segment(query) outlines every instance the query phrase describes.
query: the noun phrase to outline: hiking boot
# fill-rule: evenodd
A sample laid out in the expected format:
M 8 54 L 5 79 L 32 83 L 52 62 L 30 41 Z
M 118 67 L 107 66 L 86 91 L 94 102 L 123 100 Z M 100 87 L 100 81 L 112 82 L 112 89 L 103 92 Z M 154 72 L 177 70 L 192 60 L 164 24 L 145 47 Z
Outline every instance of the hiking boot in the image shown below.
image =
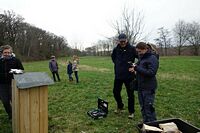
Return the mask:
M 128 116 L 129 119 L 133 119 L 134 117 L 134 113 L 130 113 Z

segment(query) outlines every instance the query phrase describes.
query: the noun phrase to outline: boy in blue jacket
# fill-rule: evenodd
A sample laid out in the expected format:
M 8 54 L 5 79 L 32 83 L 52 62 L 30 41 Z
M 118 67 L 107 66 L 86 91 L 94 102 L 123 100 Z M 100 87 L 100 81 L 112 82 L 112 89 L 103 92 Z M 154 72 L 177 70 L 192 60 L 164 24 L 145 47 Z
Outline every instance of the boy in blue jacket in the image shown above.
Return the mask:
M 69 61 L 67 67 L 67 72 L 69 79 L 69 81 L 73 81 L 72 72 L 73 74 L 72 65 L 71 61 Z

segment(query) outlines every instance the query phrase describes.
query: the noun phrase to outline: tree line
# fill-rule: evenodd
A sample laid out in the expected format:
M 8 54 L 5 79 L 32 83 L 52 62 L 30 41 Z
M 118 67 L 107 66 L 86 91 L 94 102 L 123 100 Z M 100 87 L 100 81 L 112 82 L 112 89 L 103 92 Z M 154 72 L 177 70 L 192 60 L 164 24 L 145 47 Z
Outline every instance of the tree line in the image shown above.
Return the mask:
M 12 11 L 4 11 L 4 13 L 0 14 L 0 47 L 1 45 L 5 45 L 7 44 L 12 46 L 15 54 L 16 55 L 20 58 L 25 61 L 32 60 L 39 60 L 48 59 L 51 55 L 60 56 L 66 55 L 72 53 L 72 48 L 68 47 L 68 43 L 66 39 L 62 36 L 58 36 L 50 32 L 44 30 L 40 28 L 34 26 L 28 23 L 24 22 L 24 18 L 19 15 L 17 15 Z
M 200 52 L 200 25 L 199 23 L 194 21 L 192 22 L 186 22 L 183 20 L 179 20 L 175 25 L 173 29 L 170 32 L 169 30 L 162 27 L 158 29 L 158 38 L 155 39 L 156 44 L 159 46 L 160 51 L 161 55 L 165 55 L 166 56 L 172 54 L 169 50 L 173 50 L 177 53 L 174 55 L 183 55 L 181 54 L 185 52 L 183 51 L 190 51 L 190 55 L 193 55 L 198 56 Z
M 171 30 L 164 28 L 164 26 L 157 29 L 157 38 L 156 36 L 153 43 L 157 46 L 159 54 L 162 56 L 177 55 L 193 55 L 197 56 L 200 55 L 200 23 L 195 21 L 191 22 L 186 22 L 182 20 L 177 21 L 174 26 Z M 148 35 L 149 34 L 145 35 L 144 27 L 144 18 L 142 14 L 139 12 L 138 14 L 134 9 L 130 10 L 125 7 L 122 12 L 121 19 L 117 20 L 111 25 L 116 32 L 116 35 L 105 40 L 98 41 L 95 45 L 92 46 L 85 49 L 87 54 L 92 55 L 109 55 L 114 47 L 115 47 L 117 42 L 116 38 L 118 34 L 122 32 L 126 34 L 131 45 L 136 45 L 137 42 L 144 41 L 148 42 Z
M 0 14 L 0 46 L 8 44 L 12 46 L 16 55 L 20 58 L 25 61 L 32 60 L 42 60 L 49 59 L 50 55 L 61 56 L 70 56 L 75 55 L 82 56 L 86 55 L 99 56 L 110 56 L 112 49 L 116 46 L 118 34 L 122 33 L 122 32 L 126 34 L 131 45 L 136 45 L 137 42 L 144 41 L 148 42 L 148 36 L 144 29 L 144 18 L 141 12 L 137 13 L 134 9 L 130 11 L 128 8 L 124 8 L 120 19 L 113 22 L 111 26 L 115 32 L 115 36 L 107 37 L 103 40 L 99 40 L 94 44 L 90 47 L 85 48 L 84 50 L 80 50 L 77 48 L 73 48 L 69 47 L 67 40 L 62 36 L 58 36 L 53 33 L 44 30 L 28 23 L 24 22 L 24 18 L 19 15 L 17 15 L 12 11 L 4 11 L 4 13 Z M 153 43 L 157 46 L 160 55 L 166 56 L 171 55 L 193 55 L 198 56 L 200 53 L 200 22 L 185 22 L 184 20 L 180 20 L 174 25 L 173 29 L 170 30 L 163 27 L 158 28 L 157 33 L 157 38 L 156 36 Z

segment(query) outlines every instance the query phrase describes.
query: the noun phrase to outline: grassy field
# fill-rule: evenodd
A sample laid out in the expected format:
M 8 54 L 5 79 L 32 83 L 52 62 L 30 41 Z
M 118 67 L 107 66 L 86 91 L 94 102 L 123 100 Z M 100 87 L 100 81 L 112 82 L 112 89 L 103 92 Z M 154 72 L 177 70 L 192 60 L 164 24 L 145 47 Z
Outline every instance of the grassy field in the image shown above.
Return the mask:
M 141 120 L 141 116 L 137 96 L 137 92 L 135 92 L 135 103 L 136 107 L 135 118 L 131 120 L 127 118 L 128 114 L 127 103 L 127 96 L 124 88 L 122 91 L 122 97 L 125 104 L 125 112 L 120 115 L 113 114 L 116 107 L 112 92 L 114 75 L 113 72 L 113 65 L 110 57 L 82 57 L 80 60 L 80 69 L 79 73 L 80 83 L 70 82 L 68 81 L 66 73 L 66 61 L 70 58 L 63 58 L 58 60 L 60 70 L 59 70 L 61 81 L 49 86 L 48 108 L 49 124 L 49 133 L 137 133 L 138 131 L 136 127 Z M 158 83 L 158 88 L 156 94 L 156 99 L 155 103 L 157 115 L 157 119 L 180 118 L 189 123 L 200 128 L 200 57 L 160 57 L 160 67 L 157 75 Z M 88 117 L 87 112 L 93 108 L 97 108 L 97 98 L 100 97 L 106 100 L 109 102 L 109 113 L 107 118 L 97 120 L 93 120 L 92 118 Z M 41 61 L 37 62 L 23 63 L 25 68 L 26 72 L 47 72 L 51 76 L 48 67 L 48 61 Z M 11 124 L 8 120 L 2 104 L 0 102 L 0 133 L 11 133 Z

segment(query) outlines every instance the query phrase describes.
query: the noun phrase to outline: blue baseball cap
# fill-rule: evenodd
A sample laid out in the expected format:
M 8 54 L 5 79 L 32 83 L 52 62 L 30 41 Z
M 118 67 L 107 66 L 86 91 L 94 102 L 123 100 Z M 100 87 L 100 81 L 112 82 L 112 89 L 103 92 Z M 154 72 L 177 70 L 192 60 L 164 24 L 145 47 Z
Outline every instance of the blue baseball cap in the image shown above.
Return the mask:
M 120 35 L 119 33 L 118 40 L 121 41 L 125 41 L 127 38 L 126 34 L 122 33 Z

